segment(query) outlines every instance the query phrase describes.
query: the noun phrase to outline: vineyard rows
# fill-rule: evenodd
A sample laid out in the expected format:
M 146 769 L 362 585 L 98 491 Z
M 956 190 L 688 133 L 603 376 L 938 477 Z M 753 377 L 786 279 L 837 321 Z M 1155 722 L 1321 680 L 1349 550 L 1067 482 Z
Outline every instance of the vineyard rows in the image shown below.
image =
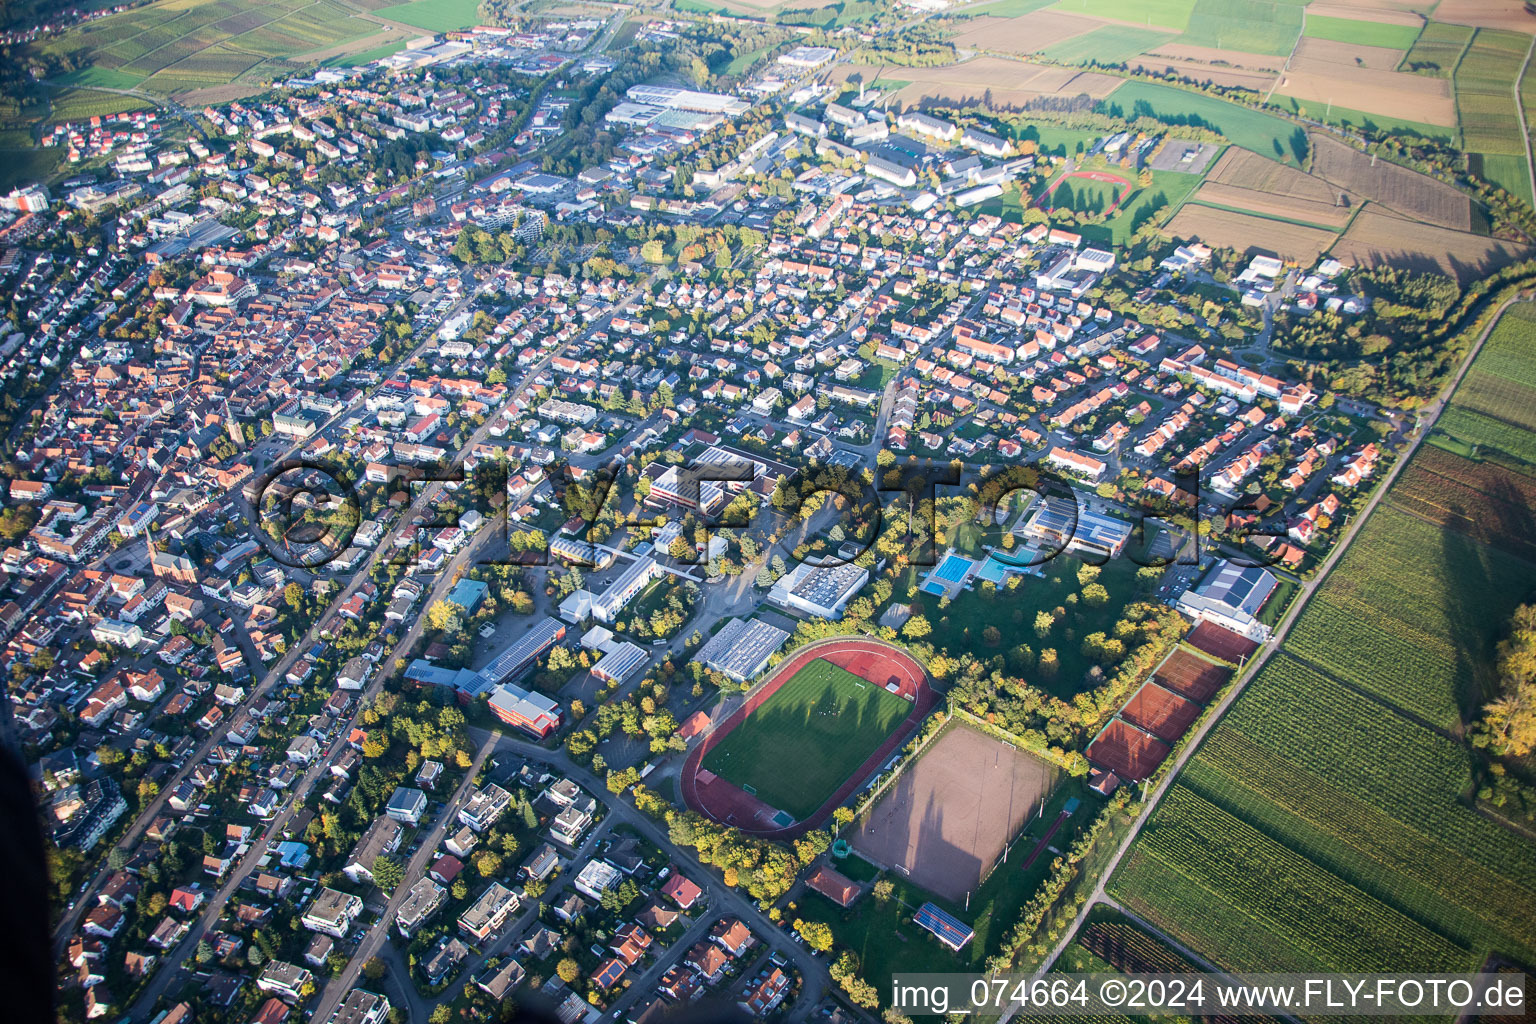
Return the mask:
M 1146 853 L 1174 866 L 1191 879 L 1247 909 L 1295 947 L 1309 950 L 1335 971 L 1443 971 L 1474 966 L 1475 956 L 1285 847 L 1179 784 L 1167 794 L 1145 836 Z
M 1207 742 L 1181 779 L 1204 797 L 1321 864 L 1380 899 L 1462 941 L 1473 942 L 1493 932 L 1505 939 L 1500 945 L 1536 951 L 1536 892 L 1481 864 L 1469 861 L 1439 833 L 1424 833 L 1363 800 L 1349 790 L 1331 785 L 1287 758 L 1257 746 L 1233 730 L 1224 730 Z M 1489 892 L 1502 892 L 1502 900 L 1487 899 Z
M 1335 674 L 1395 706 L 1453 732 L 1461 727 L 1463 702 L 1480 705 L 1493 681 L 1476 667 L 1492 652 L 1483 633 L 1488 622 L 1505 621 L 1522 594 L 1531 569 L 1527 564 L 1389 507 L 1380 507 L 1299 619 L 1286 646 L 1299 657 L 1330 668 Z

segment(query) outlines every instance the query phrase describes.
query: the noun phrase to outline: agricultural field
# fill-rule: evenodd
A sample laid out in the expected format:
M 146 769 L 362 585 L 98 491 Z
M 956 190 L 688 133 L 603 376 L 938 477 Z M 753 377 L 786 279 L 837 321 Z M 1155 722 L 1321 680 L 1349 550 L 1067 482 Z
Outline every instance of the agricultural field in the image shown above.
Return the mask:
M 1485 700 L 1492 683 L 1486 668 L 1493 651 L 1483 634 L 1484 624 L 1505 622 L 1533 568 L 1389 506 L 1380 509 L 1300 616 L 1287 643 L 1287 650 L 1311 663 L 1326 666 L 1334 675 L 1391 706 L 1437 727 L 1459 732 L 1464 718 Z
M 1412 219 L 1462 232 L 1470 231 L 1474 225 L 1470 197 L 1448 184 L 1414 170 L 1381 159 L 1373 160 L 1371 156 L 1322 133 L 1310 133 L 1309 139 L 1312 156 L 1311 175 L 1333 187 L 1370 200 Z
M 1356 20 L 1320 15 L 1308 15 L 1303 33 L 1307 37 L 1371 47 L 1378 47 L 1404 51 L 1414 46 L 1420 34 L 1420 28 L 1414 24 L 1396 24 L 1377 21 Z
M 1181 41 L 1188 44 L 1249 53 L 1282 55 L 1290 52 L 1301 31 L 1304 0 L 1196 0 L 1187 28 Z
M 413 0 L 409 2 L 382 8 L 375 12 L 378 16 L 435 32 L 441 32 L 467 28 L 479 23 L 480 18 L 478 0 Z
M 1216 952 L 1222 965 L 1242 971 L 1414 971 L 1469 969 L 1478 962 L 1470 953 L 1344 880 L 1180 784 L 1171 789 L 1113 880 L 1111 891 L 1127 906 L 1199 951 Z
M 1431 440 L 1454 452 L 1482 457 L 1497 456 L 1502 461 L 1507 460 L 1536 466 L 1536 435 L 1501 420 L 1453 405 L 1445 411 L 1437 422 Z
M 1115 76 L 1065 67 L 1026 64 L 1010 59 L 987 56 L 978 56 L 958 63 L 929 67 L 903 67 L 898 69 L 900 77 L 909 83 L 896 92 L 895 98 L 905 104 L 916 104 L 925 98 L 960 103 L 989 101 L 996 108 L 1021 107 L 1031 101 L 1047 95 L 1076 96 L 1084 94 L 1100 100 L 1124 84 L 1124 80 Z M 865 81 L 872 80 L 874 69 L 867 65 L 837 64 L 828 74 L 834 84 L 844 82 L 851 76 L 862 75 Z
M 1352 207 L 1317 200 L 1275 195 L 1262 189 L 1254 189 L 1218 182 L 1206 182 L 1195 195 L 1195 201 L 1203 204 L 1250 212 L 1264 217 L 1341 231 L 1353 215 Z
M 1426 25 L 1403 59 L 1399 70 L 1449 77 L 1456 66 L 1473 35 L 1473 30 L 1469 27 L 1433 21 Z
M 1192 13 L 1200 0 L 1060 0 L 1049 9 L 1066 13 L 1083 15 L 1150 27 L 1164 28 L 1182 32 L 1189 27 Z
M 1068 41 L 1089 35 L 1104 27 L 1103 23 L 1092 19 L 1041 9 L 1011 18 L 983 16 L 971 21 L 953 39 L 958 46 L 1026 55 L 1049 50 Z
M 1209 64 L 1199 61 L 1172 57 L 1165 52 L 1171 47 L 1163 47 L 1159 53 L 1140 56 L 1129 62 L 1133 67 L 1159 75 L 1172 75 L 1227 87 L 1243 88 L 1267 94 L 1276 77 L 1275 71 L 1253 70 Z
M 1494 650 L 1516 605 L 1530 598 L 1536 570 L 1531 511 L 1536 502 L 1536 433 L 1465 407 L 1488 396 L 1478 379 L 1530 388 L 1536 312 L 1519 305 L 1499 323 L 1439 423 L 1431 444 L 1420 448 L 1295 624 L 1280 653 L 1271 659 L 1193 757 L 1109 887 L 1122 903 L 1225 968 L 1244 969 L 1400 969 L 1415 961 L 1440 970 L 1467 969 L 1494 953 L 1526 961 L 1536 955 L 1536 851 L 1531 840 L 1479 813 L 1467 799 L 1478 785 L 1479 762 L 1461 734 L 1491 692 Z M 1355 934 L 1336 914 L 1340 906 L 1367 929 Z M 1506 467 L 1481 461 L 1495 439 Z
M 1378 127 L 1451 139 L 1457 122 L 1457 112 L 1449 80 L 1395 71 L 1400 51 L 1350 46 L 1346 44 L 1308 40 L 1297 52 L 1279 79 L 1272 102 L 1287 105 L 1308 117 L 1334 122 L 1370 123 Z
M 1127 81 L 1109 96 L 1103 106 L 1112 112 L 1116 110 L 1127 116 L 1147 115 L 1171 125 L 1185 124 L 1203 126 L 1219 132 L 1240 147 L 1299 167 L 1307 154 L 1307 137 L 1297 127 L 1280 118 L 1212 97 L 1150 82 Z
M 816 659 L 792 677 L 706 755 L 702 767 L 743 788 L 750 787 L 757 798 L 800 819 L 810 816 L 911 713 L 912 703 L 829 662 Z
M 1068 63 L 1082 63 L 1092 60 L 1101 64 L 1116 63 L 1129 60 L 1174 38 L 1174 34 L 1125 25 L 1106 25 L 1086 33 L 1045 47 L 1040 51 L 1048 58 Z
M 1480 235 L 1452 231 L 1431 225 L 1412 222 L 1368 208 L 1359 214 L 1333 251 L 1334 257 L 1352 265 L 1368 267 L 1391 265 L 1401 268 L 1442 273 L 1457 278 L 1463 285 L 1493 270 L 1524 257 L 1528 248 Z
M 1231 248 L 1241 252 L 1272 254 L 1309 265 L 1332 246 L 1337 236 L 1333 231 L 1187 202 L 1165 227 L 1165 233 L 1182 240 L 1197 240 L 1216 247 Z
M 1512 87 L 1519 74 L 1531 40 L 1527 34 L 1479 28 L 1454 72 L 1455 92 L 1464 151 L 1482 156 L 1482 176 L 1530 203 L 1532 198 L 1526 165 L 1523 137 L 1518 125 L 1522 112 L 1517 109 Z
M 93 66 L 69 77 L 73 84 L 142 89 L 159 94 L 170 94 L 230 82 L 272 61 L 273 74 L 290 59 L 379 33 L 382 25 L 358 16 L 356 9 L 335 0 L 261 0 L 255 4 L 233 0 L 163 0 L 82 25 L 37 45 L 42 52 L 64 53 L 89 50 Z
M 94 116 L 103 116 L 152 108 L 154 104 L 144 99 L 85 88 L 68 88 L 52 94 L 49 122 L 75 121 L 84 120 Z
M 1453 454 L 1431 444 L 1423 448 L 1399 477 L 1390 496 L 1393 505 L 1429 522 L 1465 533 L 1480 542 L 1503 549 L 1525 561 L 1536 564 L 1536 525 L 1531 522 L 1531 509 L 1536 508 L 1536 479 L 1500 467 L 1491 462 L 1479 461 Z

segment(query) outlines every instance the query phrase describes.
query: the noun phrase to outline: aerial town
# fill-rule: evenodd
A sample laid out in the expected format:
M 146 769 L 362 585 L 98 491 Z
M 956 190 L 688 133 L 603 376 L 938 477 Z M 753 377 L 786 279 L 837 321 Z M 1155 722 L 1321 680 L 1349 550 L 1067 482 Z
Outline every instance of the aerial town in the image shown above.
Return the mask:
M 1389 199 L 1368 198 L 1333 244 L 1233 237 L 1251 213 L 1193 232 L 1180 220 L 1238 210 L 1236 174 L 1259 159 L 1294 177 L 1324 175 L 1325 133 L 1300 168 L 1202 120 L 1046 102 L 1007 110 L 945 92 L 914 103 L 919 61 L 870 74 L 860 60 L 952 12 L 946 3 L 893 6 L 881 28 L 802 27 L 693 9 L 585 3 L 510 8 L 247 88 L 43 123 L 34 142 L 58 168 L 0 197 L 1 370 L 0 595 L 8 744 L 27 766 L 46 848 L 55 1013 L 60 1021 L 448 1024 L 533 1006 L 565 1023 L 655 1024 L 692 1005 L 794 1023 L 908 1021 L 890 986 L 896 972 L 1471 970 L 1536 963 L 1532 694 L 1495 699 L 1511 644 L 1536 642 L 1536 541 L 1520 525 L 1536 498 L 1533 405 L 1536 318 L 1516 303 L 1536 279 L 1513 215 L 1487 213 L 1486 265 L 1424 263 L 1438 243 L 1405 218 L 1400 259 L 1351 238 Z M 9 40 L 16 47 L 103 28 L 161 4 L 71 14 Z M 1398 883 L 1351 873 L 1379 844 L 1418 852 Z M 1238 898 L 1267 872 L 1292 911 Z M 1391 753 L 1369 752 L 1383 714 L 1401 726 Z M 1194 199 L 1153 197 L 1171 181 L 1203 178 Z M 1346 817 L 1373 834 L 1325 848 Z M 1424 791 L 1431 761 L 1463 773 Z M 1330 811 L 1300 796 L 1338 792 Z

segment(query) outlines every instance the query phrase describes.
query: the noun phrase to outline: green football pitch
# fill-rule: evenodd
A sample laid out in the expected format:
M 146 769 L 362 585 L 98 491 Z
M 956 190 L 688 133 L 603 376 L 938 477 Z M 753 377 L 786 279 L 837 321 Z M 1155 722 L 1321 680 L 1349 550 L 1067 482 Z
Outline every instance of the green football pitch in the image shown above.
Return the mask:
M 751 792 L 764 802 L 801 820 L 817 811 L 826 800 L 912 712 L 911 702 L 826 661 L 816 660 L 799 670 L 704 757 L 701 767 Z

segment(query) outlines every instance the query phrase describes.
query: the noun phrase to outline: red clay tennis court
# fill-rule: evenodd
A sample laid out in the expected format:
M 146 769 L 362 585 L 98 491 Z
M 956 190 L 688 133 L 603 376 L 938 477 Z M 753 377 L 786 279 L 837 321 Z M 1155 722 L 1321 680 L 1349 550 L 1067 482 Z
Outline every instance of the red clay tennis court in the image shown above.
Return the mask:
M 1121 711 L 1122 718 L 1169 743 L 1176 742 L 1198 718 L 1202 710 L 1200 705 L 1149 681 L 1143 685 Z
M 1257 643 L 1239 634 L 1207 621 L 1200 621 L 1189 635 L 1188 642 L 1193 646 L 1222 660 L 1237 664 L 1249 657 L 1259 647 Z
M 1117 717 L 1104 730 L 1087 749 L 1086 756 L 1091 763 L 1130 781 L 1139 781 L 1148 777 L 1162 762 L 1171 750 L 1167 743 Z
M 1189 651 L 1178 649 L 1154 671 L 1153 681 L 1183 697 L 1201 704 L 1207 703 L 1220 691 L 1232 674 L 1232 669 L 1226 666 L 1214 664 Z

